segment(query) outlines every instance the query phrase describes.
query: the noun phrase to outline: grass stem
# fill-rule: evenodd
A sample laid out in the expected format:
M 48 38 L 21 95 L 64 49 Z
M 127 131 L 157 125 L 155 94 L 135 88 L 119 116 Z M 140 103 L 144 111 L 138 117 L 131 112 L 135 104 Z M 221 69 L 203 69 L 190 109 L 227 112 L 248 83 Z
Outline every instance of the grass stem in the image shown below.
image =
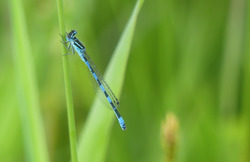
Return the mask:
M 76 162 L 78 161 L 77 156 L 76 136 L 75 120 L 74 113 L 73 101 L 72 94 L 70 78 L 69 73 L 69 65 L 67 55 L 62 57 L 63 67 L 64 75 L 65 89 L 67 108 L 68 120 L 69 132 L 70 144 L 71 156 L 71 160 L 72 162 Z M 63 4 L 62 0 L 57 0 L 58 14 L 59 24 L 60 32 L 65 39 L 65 28 L 63 14 Z M 66 49 L 62 43 L 62 51 L 63 55 L 67 52 Z

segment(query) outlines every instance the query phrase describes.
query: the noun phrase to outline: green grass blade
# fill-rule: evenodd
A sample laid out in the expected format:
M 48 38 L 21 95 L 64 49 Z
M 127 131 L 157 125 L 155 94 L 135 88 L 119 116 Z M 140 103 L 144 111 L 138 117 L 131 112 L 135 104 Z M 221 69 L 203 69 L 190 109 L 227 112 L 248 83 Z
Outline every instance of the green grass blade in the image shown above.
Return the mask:
M 249 7 L 250 9 L 250 3 L 247 3 L 246 18 L 246 25 L 245 40 L 244 44 L 245 44 L 244 50 L 243 63 L 243 71 L 242 90 L 242 98 L 241 102 L 242 106 L 242 110 L 241 114 L 246 125 L 248 125 L 249 125 L 250 121 L 250 108 L 249 110 L 250 104 L 250 99 L 249 101 L 250 95 L 250 54 L 250 45 L 249 47 L 250 41 L 250 12 Z M 250 159 L 250 143 L 248 142 L 246 142 L 245 147 L 247 151 L 244 153 L 246 159 Z M 248 126 L 247 127 L 246 136 L 249 137 L 250 137 L 250 127 Z
M 221 70 L 221 74 L 220 97 L 220 103 L 221 115 L 224 117 L 232 117 L 236 114 L 238 105 L 238 96 L 239 92 L 240 74 L 242 52 L 243 36 L 245 10 L 244 11 L 245 1 L 243 0 L 232 0 L 230 9 L 225 42 L 223 60 Z
M 242 100 L 242 104 L 243 108 L 242 113 L 243 117 L 249 121 L 250 123 L 250 108 L 249 110 L 250 104 L 250 99 L 249 101 L 250 93 L 250 56 L 250 45 L 249 47 L 250 41 L 250 10 L 248 9 L 246 10 L 247 18 L 246 26 L 245 43 L 243 61 L 243 85 L 242 92 L 243 90 Z M 250 3 L 247 3 L 247 7 L 250 8 Z M 250 158 L 250 153 L 249 156 Z
M 71 85 L 69 73 L 69 69 L 68 56 L 64 56 L 62 57 L 63 65 L 64 76 L 65 86 L 66 99 L 67 107 L 68 120 L 69 132 L 70 144 L 71 156 L 71 160 L 72 162 L 76 162 L 78 161 L 77 156 L 76 136 L 75 119 L 74 115 L 74 111 L 72 95 Z M 65 39 L 65 28 L 63 14 L 63 5 L 62 0 L 57 0 L 58 11 L 58 15 L 59 21 L 60 32 L 63 36 Z M 67 52 L 66 49 L 62 43 L 62 51 L 63 55 Z
M 26 150 L 27 154 L 27 158 L 29 161 L 40 162 L 48 162 L 49 160 L 47 149 L 45 136 L 41 114 L 40 109 L 38 93 L 33 61 L 32 56 L 28 34 L 25 22 L 24 12 L 21 0 L 11 0 L 10 3 L 11 15 L 13 34 L 13 40 L 14 44 L 15 52 L 14 58 L 16 67 L 15 68 L 17 76 L 17 81 L 18 95 L 21 119 Z
M 84 162 L 88 161 L 95 162 L 99 162 L 104 161 L 108 144 L 109 138 L 109 134 L 111 130 L 112 122 L 115 117 L 114 112 L 106 110 L 97 98 L 94 102 L 93 106 L 89 115 L 82 133 L 80 137 L 79 152 L 79 161 Z M 129 52 L 133 37 L 137 18 L 139 12 L 143 3 L 143 0 L 138 0 L 131 17 L 127 24 L 127 25 L 122 35 L 111 60 L 104 76 L 104 77 L 107 82 L 111 87 L 115 94 L 119 97 L 121 92 L 122 87 L 125 75 L 126 68 L 127 62 L 129 56 Z M 117 122 L 116 126 L 120 127 Z M 125 121 L 126 123 L 126 117 L 124 117 Z M 122 109 L 122 103 L 121 105 L 121 111 Z

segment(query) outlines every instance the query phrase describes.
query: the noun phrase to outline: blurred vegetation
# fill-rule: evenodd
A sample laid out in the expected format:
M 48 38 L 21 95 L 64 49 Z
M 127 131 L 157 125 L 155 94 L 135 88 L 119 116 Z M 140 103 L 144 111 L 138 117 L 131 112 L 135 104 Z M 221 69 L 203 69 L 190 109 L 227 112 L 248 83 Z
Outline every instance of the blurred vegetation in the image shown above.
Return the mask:
M 243 0 L 200 1 L 196 0 L 160 0 L 152 1 L 145 0 L 138 17 L 122 92 L 120 96 L 120 111 L 127 123 L 127 130 L 123 132 L 116 120 L 114 120 L 107 147 L 106 161 L 110 162 L 119 161 L 138 161 L 145 162 L 162 161 L 166 159 L 162 135 L 162 124 L 169 112 L 174 115 L 178 126 L 178 140 L 175 152 L 175 161 L 208 161 L 247 162 L 250 158 L 250 48 L 250 22 L 249 1 Z M 30 45 L 26 45 L 33 64 L 33 75 L 37 88 L 39 108 L 41 113 L 46 140 L 47 149 L 50 161 L 61 162 L 70 160 L 70 153 L 65 95 L 62 62 L 62 58 L 56 1 L 21 0 L 25 18 L 22 22 L 27 31 L 21 34 L 24 40 L 29 41 Z M 1 35 L 0 78 L 0 160 L 5 162 L 28 161 L 27 135 L 22 125 L 22 98 L 20 98 L 20 84 L 16 54 L 18 49 L 14 45 L 16 36 L 14 31 L 24 26 L 15 26 L 12 13 L 15 12 L 8 1 L 0 1 L 0 31 Z M 122 33 L 137 1 L 118 1 L 64 0 L 64 9 L 66 30 L 77 29 L 79 38 L 85 45 L 89 54 L 96 64 L 99 70 L 103 74 L 110 60 Z M 95 96 L 93 92 L 86 67 L 79 56 L 68 57 L 75 114 L 77 137 L 79 137 L 87 118 Z M 96 134 L 96 139 L 100 138 L 101 134 Z M 22 93 L 26 92 L 25 88 Z

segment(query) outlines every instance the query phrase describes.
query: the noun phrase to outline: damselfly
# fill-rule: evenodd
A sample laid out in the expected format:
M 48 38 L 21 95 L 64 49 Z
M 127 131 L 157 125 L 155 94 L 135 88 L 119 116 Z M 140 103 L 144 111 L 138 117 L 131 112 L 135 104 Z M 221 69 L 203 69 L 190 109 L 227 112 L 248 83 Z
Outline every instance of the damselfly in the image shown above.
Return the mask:
M 86 48 L 85 47 L 81 42 L 81 41 L 76 38 L 75 36 L 77 32 L 74 30 L 70 31 L 72 32 L 67 33 L 66 37 L 66 41 L 62 40 L 64 41 L 61 43 L 65 44 L 69 43 L 69 45 L 67 48 L 68 50 L 72 49 L 72 55 L 75 54 L 75 50 L 78 53 L 82 60 L 83 61 L 84 61 L 88 68 L 98 85 L 102 92 L 105 96 L 107 100 L 111 106 L 115 114 L 122 129 L 123 130 L 127 129 L 126 128 L 125 122 L 120 114 L 117 109 L 119 106 L 119 102 L 112 91 L 104 80 L 102 76 L 97 69 L 94 63 L 90 58 L 86 52 Z

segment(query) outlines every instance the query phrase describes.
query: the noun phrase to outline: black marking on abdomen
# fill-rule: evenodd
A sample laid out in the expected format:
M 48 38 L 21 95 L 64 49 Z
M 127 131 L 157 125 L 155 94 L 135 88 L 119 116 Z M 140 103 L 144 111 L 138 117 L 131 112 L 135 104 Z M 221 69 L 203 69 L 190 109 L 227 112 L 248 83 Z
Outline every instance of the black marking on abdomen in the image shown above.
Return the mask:
M 95 73 L 94 72 L 91 66 L 89 68 L 91 72 L 91 73 Z
M 87 60 L 85 56 L 83 56 L 84 61 L 87 62 Z M 92 68 L 91 67 L 91 69 L 92 69 Z
M 105 96 L 108 97 L 109 97 L 106 91 L 104 91 Z
M 112 101 L 110 103 L 113 109 L 115 108 L 115 107 Z
M 113 109 L 117 115 L 118 118 L 122 117 L 121 116 L 116 108 Z
M 101 85 L 101 81 L 100 83 L 99 79 L 97 79 L 98 84 Z

